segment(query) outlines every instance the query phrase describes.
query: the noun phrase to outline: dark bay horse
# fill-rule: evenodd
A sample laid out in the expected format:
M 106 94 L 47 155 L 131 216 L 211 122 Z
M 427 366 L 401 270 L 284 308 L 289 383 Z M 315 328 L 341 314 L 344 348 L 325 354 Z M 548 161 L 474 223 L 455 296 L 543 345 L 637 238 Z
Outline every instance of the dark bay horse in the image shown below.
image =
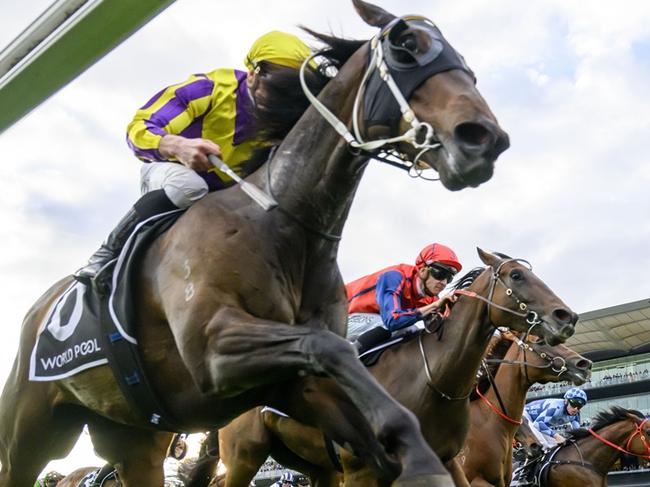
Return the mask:
M 533 327 L 534 332 L 555 341 L 558 337 L 547 327 L 553 323 L 563 329 L 566 337 L 578 317 L 528 268 L 518 260 L 499 256 L 479 250 L 479 256 L 488 267 L 476 269 L 460 280 L 456 293 L 460 296 L 439 334 L 423 332 L 418 338 L 388 349 L 369 370 L 393 397 L 415 414 L 427 443 L 445 462 L 460 486 L 466 477 L 454 458 L 462 447 L 469 425 L 469 395 L 473 388 L 476 373 L 495 327 L 507 324 L 510 328 L 525 332 Z M 327 483 L 334 467 L 325 447 L 322 433 L 315 429 L 300 425 L 297 421 L 253 410 L 236 419 L 220 431 L 221 458 L 227 468 L 225 479 L 225 487 L 245 487 L 269 454 L 285 465 L 307 473 L 318 483 Z M 341 455 L 346 484 L 374 485 L 376 479 L 363 460 L 342 450 Z M 531 319 L 530 311 L 545 318 L 541 320 Z
M 189 432 L 221 427 L 240 414 L 262 403 L 278 407 L 305 423 L 314 425 L 364 459 L 381 476 L 404 485 L 450 486 L 452 480 L 420 434 L 416 419 L 386 393 L 359 363 L 350 344 L 342 338 L 346 325 L 346 296 L 336 261 L 339 237 L 370 155 L 359 139 L 389 139 L 394 153 L 435 168 L 449 190 L 479 185 L 491 177 L 496 157 L 509 146 L 507 137 L 476 88 L 473 74 L 431 21 L 418 17 L 399 18 L 362 0 L 352 0 L 363 20 L 381 30 L 373 42 L 358 42 L 320 36 L 333 49 L 324 55 L 336 61 L 341 69 L 317 97 L 342 123 L 334 125 L 313 107 L 306 111 L 266 165 L 248 180 L 276 196 L 280 208 L 266 213 L 235 187 L 212 193 L 191 208 L 148 250 L 134 282 L 137 307 L 137 339 L 146 374 L 169 416 Z M 84 424 L 88 424 L 96 453 L 115 466 L 125 487 L 162 486 L 162 464 L 171 435 L 157 430 L 128 404 L 108 366 L 95 367 L 56 382 L 28 382 L 30 353 L 48 310 L 72 281 L 69 276 L 52 286 L 29 311 L 23 324 L 19 352 L 0 399 L 0 487 L 30 487 L 49 459 L 69 453 Z M 573 327 L 572 314 L 559 304 L 539 310 L 547 333 L 554 340 L 565 339 Z M 355 126 L 355 135 L 337 133 L 348 126 Z M 441 353 L 449 362 L 455 357 Z
M 607 487 L 607 474 L 623 454 L 633 455 L 650 461 L 650 425 L 647 418 L 639 411 L 614 406 L 610 410 L 601 412 L 596 415 L 589 429 L 582 428 L 570 431 L 566 442 L 560 447 L 541 473 L 544 487 Z
M 504 340 L 512 343 L 501 362 L 493 381 L 497 388 L 491 387 L 484 393 L 479 393 L 480 398 L 472 402 L 470 408 L 471 422 L 469 432 L 462 450 L 457 457 L 468 480 L 472 487 L 506 487 L 510 485 L 512 474 L 512 445 L 515 434 L 520 424 L 527 391 L 535 383 L 570 381 L 577 385 L 585 383 L 591 375 L 592 362 L 564 345 L 550 346 L 542 342 L 529 343 L 515 336 L 506 336 Z

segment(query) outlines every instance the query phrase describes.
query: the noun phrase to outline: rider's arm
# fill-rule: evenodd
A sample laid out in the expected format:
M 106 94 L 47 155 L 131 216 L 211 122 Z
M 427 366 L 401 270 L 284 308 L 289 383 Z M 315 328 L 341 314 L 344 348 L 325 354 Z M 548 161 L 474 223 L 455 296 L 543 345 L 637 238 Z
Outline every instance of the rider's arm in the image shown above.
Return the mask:
M 192 75 L 187 81 L 163 89 L 137 111 L 127 130 L 127 143 L 137 157 L 146 162 L 161 160 L 176 160 L 175 156 L 169 153 L 163 154 L 159 151 L 161 139 L 168 134 L 181 135 L 195 121 L 207 112 L 210 107 L 215 83 L 205 75 Z
M 532 424 L 541 432 L 549 436 L 555 436 L 555 432 L 550 428 L 549 424 L 548 424 L 555 413 L 556 409 L 555 407 L 549 407 L 549 408 L 542 410 Z
M 377 281 L 376 292 L 376 297 L 383 323 L 389 331 L 394 331 L 411 325 L 422 319 L 421 313 L 416 309 L 402 309 L 401 294 L 404 288 L 408 283 L 403 275 L 397 271 L 389 271 L 380 275 Z

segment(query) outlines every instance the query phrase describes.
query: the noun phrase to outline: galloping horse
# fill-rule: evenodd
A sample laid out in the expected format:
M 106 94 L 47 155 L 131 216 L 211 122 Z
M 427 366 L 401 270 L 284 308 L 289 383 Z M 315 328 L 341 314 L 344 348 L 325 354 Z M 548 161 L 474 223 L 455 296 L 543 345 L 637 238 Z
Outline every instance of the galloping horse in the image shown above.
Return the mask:
M 221 427 L 240 414 L 262 403 L 274 406 L 320 429 L 364 459 L 380 476 L 403 485 L 451 486 L 450 476 L 423 439 L 414 416 L 390 397 L 361 365 L 349 343 L 342 338 L 346 325 L 346 296 L 336 260 L 339 238 L 368 160 L 380 146 L 437 170 L 444 185 L 451 190 L 478 185 L 491 177 L 497 156 L 509 146 L 507 137 L 476 88 L 472 72 L 432 22 L 420 17 L 399 18 L 362 0 L 352 0 L 357 11 L 366 22 L 381 29 L 371 42 L 348 41 L 320 35 L 332 48 L 323 54 L 341 67 L 261 170 L 247 180 L 276 197 L 280 207 L 267 213 L 235 187 L 210 194 L 193 206 L 147 250 L 134 284 L 136 304 L 136 337 L 147 377 L 171 419 L 186 431 L 201 431 Z M 73 280 L 69 276 L 51 287 L 30 310 L 24 322 L 18 354 L 0 400 L 0 487 L 30 487 L 49 459 L 70 451 L 84 424 L 88 424 L 96 452 L 115 466 L 125 487 L 160 486 L 163 482 L 162 464 L 171 434 L 157 430 L 129 405 L 109 367 L 102 365 L 54 382 L 28 382 L 30 353 L 47 312 Z M 546 332 L 554 340 L 564 339 L 573 328 L 573 314 L 552 298 L 538 307 Z M 456 358 L 441 350 L 444 360 L 452 361 Z
M 84 467 L 75 470 L 66 476 L 56 484 L 56 487 L 78 487 L 82 486 L 81 481 L 85 479 L 90 474 L 99 470 L 99 467 Z M 121 487 L 122 484 L 117 480 L 113 479 L 108 479 L 103 483 L 102 487 Z
M 565 340 L 572 332 L 577 316 L 525 265 L 517 259 L 502 257 L 479 250 L 479 256 L 488 267 L 475 269 L 460 280 L 455 291 L 459 297 L 439 333 L 421 333 L 417 338 L 387 349 L 369 370 L 393 397 L 415 414 L 427 443 L 447 464 L 457 483 L 464 481 L 465 476 L 454 458 L 462 446 L 469 426 L 469 395 L 473 389 L 476 373 L 495 327 L 506 324 L 513 329 L 525 332 L 531 328 L 549 341 Z M 315 482 L 327 483 L 334 467 L 320 431 L 300 425 L 290 418 L 283 418 L 253 410 L 241 416 L 220 431 L 220 452 L 226 468 L 225 487 L 245 487 L 269 454 L 286 465 L 309 474 Z M 375 479 L 362 460 L 342 451 L 341 460 L 347 482 L 358 484 L 373 484 Z M 553 328 L 563 331 L 559 334 L 552 332 Z
M 590 378 L 592 362 L 562 344 L 552 347 L 542 342 L 527 343 L 515 336 L 504 339 L 513 341 L 504 358 L 496 361 L 501 363 L 493 379 L 494 385 L 483 394 L 477 389 L 480 399 L 472 402 L 470 407 L 471 421 L 469 432 L 462 450 L 457 457 L 468 480 L 473 487 L 508 487 L 512 476 L 512 442 L 521 420 L 527 391 L 535 383 L 571 381 L 576 385 L 581 385 Z
M 607 487 L 607 475 L 622 453 L 650 460 L 650 426 L 647 419 L 641 412 L 614 406 L 611 410 L 598 413 L 588 429 L 581 428 L 570 432 L 567 441 L 560 446 L 544 466 L 540 476 L 544 487 Z

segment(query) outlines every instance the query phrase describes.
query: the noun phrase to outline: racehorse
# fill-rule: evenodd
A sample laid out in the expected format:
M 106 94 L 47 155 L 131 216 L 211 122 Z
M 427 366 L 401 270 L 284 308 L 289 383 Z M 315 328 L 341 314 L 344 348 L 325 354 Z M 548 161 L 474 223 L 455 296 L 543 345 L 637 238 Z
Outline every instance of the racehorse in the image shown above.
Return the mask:
M 339 237 L 367 162 L 380 146 L 437 170 L 445 187 L 454 190 L 478 185 L 491 177 L 497 156 L 509 146 L 507 137 L 476 88 L 474 75 L 432 22 L 420 17 L 399 18 L 362 0 L 352 0 L 357 11 L 366 23 L 381 29 L 372 42 L 347 41 L 319 35 L 332 49 L 323 55 L 341 67 L 336 75 L 325 87 L 264 166 L 247 180 L 276 197 L 280 207 L 266 212 L 235 187 L 209 194 L 180 217 L 173 227 L 146 251 L 139 273 L 134 279 L 137 339 L 145 373 L 170 417 L 185 431 L 203 431 L 221 426 L 258 404 L 270 404 L 319 429 L 363 458 L 382 478 L 395 479 L 401 485 L 450 486 L 452 480 L 420 434 L 415 418 L 389 396 L 359 363 L 350 344 L 342 338 L 346 325 L 346 297 L 336 261 Z M 30 310 L 23 324 L 20 349 L 0 400 L 0 487 L 30 487 L 49 459 L 69 452 L 85 423 L 88 427 L 97 453 L 115 466 L 125 487 L 163 485 L 162 463 L 171 434 L 159 431 L 129 405 L 109 367 L 101 365 L 53 382 L 28 382 L 29 359 L 39 328 L 51 306 L 73 280 L 69 276 L 52 286 Z M 544 310 L 548 333 L 561 340 L 573 328 L 572 315 L 562 306 L 558 315 L 553 309 Z
M 417 338 L 387 349 L 369 370 L 393 397 L 415 414 L 428 445 L 446 462 L 458 485 L 462 485 L 465 476 L 454 458 L 462 446 L 469 426 L 469 396 L 472 391 L 476 373 L 495 327 L 506 324 L 513 329 L 526 332 L 532 327 L 535 333 L 554 341 L 557 336 L 544 327 L 554 323 L 562 329 L 573 326 L 578 317 L 521 261 L 479 250 L 479 256 L 488 267 L 473 270 L 460 280 L 454 292 L 460 297 L 436 333 L 430 327 Z M 241 416 L 220 431 L 220 448 L 222 460 L 226 466 L 225 487 L 246 487 L 269 454 L 281 463 L 311 476 L 313 483 L 328 483 L 335 467 L 320 431 L 301 425 L 293 419 L 253 410 Z M 362 460 L 342 451 L 341 460 L 346 482 L 354 485 L 375 483 L 375 479 Z M 581 358 L 570 366 L 578 369 Z M 571 330 L 565 329 L 562 338 L 566 338 Z M 538 348 L 546 353 L 546 346 L 539 344 Z
M 543 487 L 577 487 L 586 486 L 603 487 L 607 486 L 607 474 L 622 455 L 626 454 L 650 460 L 650 426 L 646 417 L 639 411 L 614 406 L 608 411 L 602 411 L 595 416 L 590 427 L 569 431 L 567 441 L 555 449 L 550 457 L 542 459 L 542 472 L 535 477 L 540 477 Z
M 478 399 L 472 402 L 470 407 L 471 425 L 463 448 L 459 454 L 458 459 L 468 480 L 473 487 L 508 487 L 512 476 L 512 451 L 513 439 L 521 421 L 527 390 L 535 383 L 570 381 L 579 386 L 589 380 L 592 362 L 562 344 L 552 347 L 542 342 L 534 342 L 530 343 L 515 336 L 506 336 L 503 340 L 512 342 L 504 358 L 494 360 L 501 364 L 493 378 L 493 385 L 484 394 L 477 388 Z
M 99 470 L 99 467 L 84 467 L 75 470 L 66 476 L 56 484 L 56 487 L 83 487 L 81 483 L 88 475 Z M 119 480 L 113 479 L 108 479 L 103 483 L 102 487 L 121 487 Z

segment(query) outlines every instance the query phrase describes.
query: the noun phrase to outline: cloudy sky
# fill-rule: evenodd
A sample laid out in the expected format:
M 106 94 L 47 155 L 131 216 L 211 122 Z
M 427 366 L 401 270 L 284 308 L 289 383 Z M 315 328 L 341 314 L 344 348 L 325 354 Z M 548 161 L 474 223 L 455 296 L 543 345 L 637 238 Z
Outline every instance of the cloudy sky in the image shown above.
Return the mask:
M 511 148 L 499 158 L 494 178 L 479 188 L 452 194 L 436 183 L 413 180 L 398 170 L 372 163 L 365 174 L 344 233 L 339 262 L 346 281 L 393 263 L 412 262 L 421 247 L 435 240 L 454 247 L 467 269 L 479 264 L 475 246 L 529 259 L 537 273 L 578 313 L 650 297 L 649 257 L 650 227 L 650 165 L 646 154 L 650 135 L 650 2 L 641 1 L 515 0 L 383 0 L 380 5 L 396 14 L 421 13 L 435 21 L 477 74 L 478 87 L 511 137 Z M 356 16 L 349 1 L 180 0 L 24 119 L 0 135 L 0 180 L 4 185 L 0 195 L 0 310 L 4 333 L 0 346 L 0 380 L 8 375 L 16 349 L 21 321 L 30 306 L 55 280 L 79 267 L 138 196 L 139 164 L 124 144 L 125 128 L 135 109 L 162 87 L 185 79 L 188 74 L 225 66 L 243 68 L 242 60 L 253 39 L 271 28 L 298 32 L 297 24 L 354 38 L 369 38 L 374 32 Z M 8 43 L 50 2 L 43 0 L 20 2 L 0 0 L 0 47 Z M 88 445 L 83 443 L 74 459 L 59 465 L 62 470 L 87 463 Z

